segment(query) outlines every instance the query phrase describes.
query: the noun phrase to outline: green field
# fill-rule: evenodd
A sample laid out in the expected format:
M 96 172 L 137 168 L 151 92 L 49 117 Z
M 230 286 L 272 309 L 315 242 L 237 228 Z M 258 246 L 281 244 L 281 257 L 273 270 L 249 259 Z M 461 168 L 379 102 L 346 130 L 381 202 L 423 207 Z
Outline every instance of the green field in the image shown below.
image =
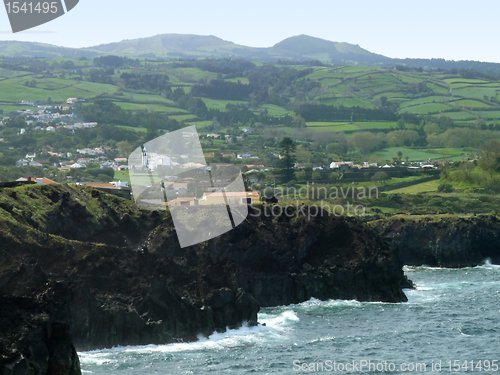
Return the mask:
M 396 122 L 357 122 L 356 124 L 359 128 L 367 130 L 382 129 L 388 129 L 392 128 L 397 129 L 397 125 Z
M 415 194 L 427 192 L 436 192 L 438 188 L 439 185 L 441 184 L 439 180 L 432 180 L 434 181 L 430 181 L 418 184 L 404 188 L 397 189 L 395 190 L 387 191 L 387 194 Z
M 350 131 L 356 131 L 361 129 L 356 125 L 355 124 L 343 123 L 335 123 L 335 125 L 327 126 L 307 126 L 308 129 L 316 130 L 321 131 L 333 131 L 337 132 Z
M 127 171 L 115 171 L 114 177 L 114 181 L 125 181 L 129 183 L 129 187 L 130 185 L 130 181 L 129 172 Z
M 471 120 L 477 118 L 474 116 L 475 115 L 468 112 L 448 112 L 443 115 L 451 118 L 454 120 Z
M 240 82 L 242 84 L 249 84 L 249 82 L 248 78 L 244 77 L 237 77 L 235 78 L 225 79 L 225 81 L 237 83 Z
M 31 74 L 28 72 L 21 71 L 17 71 L 1 68 L 0 69 L 0 78 L 9 78 L 21 76 L 26 76 Z
M 421 98 L 406 101 L 401 103 L 400 107 L 403 108 L 408 108 L 406 107 L 417 105 L 429 103 L 437 103 L 444 104 L 441 102 L 445 101 L 445 103 L 448 99 L 448 97 L 444 96 L 429 96 Z
M 202 130 L 207 127 L 212 125 L 212 121 L 199 121 L 197 122 L 185 122 L 185 125 L 188 126 L 196 126 L 196 127 L 198 131 Z
M 282 107 L 276 105 L 270 104 L 265 104 L 260 107 L 263 109 L 267 109 L 268 113 L 268 115 L 273 116 L 283 116 L 289 113 L 290 112 L 286 109 Z
M 172 100 L 165 98 L 159 95 L 145 94 L 140 94 L 128 92 L 124 92 L 124 95 L 130 100 L 139 103 L 154 103 L 158 102 L 162 103 L 175 104 Z
M 170 119 L 174 119 L 180 122 L 188 120 L 192 120 L 196 118 L 196 116 L 194 115 L 189 114 L 187 115 L 179 115 L 169 116 Z
M 404 113 L 419 114 L 421 115 L 434 113 L 438 113 L 452 108 L 448 105 L 440 103 L 428 103 L 426 104 L 418 105 L 404 108 L 399 112 Z
M 172 107 L 168 107 L 160 105 L 154 104 L 142 104 L 138 103 L 120 102 L 115 102 L 113 103 L 119 106 L 125 110 L 144 110 L 161 112 L 170 113 L 188 113 L 187 111 L 180 108 Z
M 400 150 L 403 154 L 403 161 L 406 156 L 408 156 L 410 161 L 424 161 L 430 159 L 444 160 L 445 156 L 447 160 L 461 160 L 466 156 L 460 154 L 462 153 L 466 154 L 466 152 L 460 149 L 447 148 L 439 149 L 413 149 L 402 147 L 390 147 L 375 152 L 370 155 L 375 156 L 390 161 Z
M 487 104 L 479 101 L 473 100 L 459 100 L 453 102 L 453 105 L 458 105 L 463 107 L 474 108 L 487 108 L 491 106 Z
M 118 126 L 116 127 L 125 129 L 130 130 L 141 133 L 146 133 L 147 131 L 147 129 L 145 128 L 134 127 L 128 126 Z
M 475 114 L 485 119 L 500 119 L 500 111 L 473 111 Z
M 37 111 L 40 109 L 35 107 L 30 107 L 21 105 L 17 106 L 18 105 L 8 105 L 0 104 L 0 110 L 3 110 L 4 114 L 5 115 L 6 115 L 10 112 L 29 109 L 33 111 Z
M 36 79 L 37 82 L 36 87 L 27 87 L 24 82 L 32 80 L 24 77 L 22 78 L 14 78 L 0 81 L 0 101 L 16 102 L 25 100 L 28 101 L 45 101 L 50 97 L 53 102 L 65 103 L 67 99 L 71 97 L 84 98 L 92 98 L 99 94 L 108 93 L 113 93 L 117 90 L 117 86 L 88 82 L 80 82 L 68 80 L 52 79 Z
M 206 105 L 208 109 L 217 109 L 221 111 L 226 111 L 226 105 L 228 104 L 232 104 L 236 105 L 241 104 L 247 104 L 247 102 L 246 101 L 226 100 L 217 100 L 205 98 L 201 98 Z
M 457 96 L 465 98 L 472 98 L 483 99 L 485 95 L 489 98 L 497 95 L 497 89 L 493 87 L 485 87 L 470 86 L 457 89 L 452 90 L 453 96 Z
M 367 130 L 384 129 L 388 129 L 392 128 L 397 129 L 397 125 L 396 122 L 383 122 L 356 122 L 352 123 L 348 122 L 306 122 L 307 127 L 315 129 L 319 128 L 322 130 L 346 131 L 357 130 Z

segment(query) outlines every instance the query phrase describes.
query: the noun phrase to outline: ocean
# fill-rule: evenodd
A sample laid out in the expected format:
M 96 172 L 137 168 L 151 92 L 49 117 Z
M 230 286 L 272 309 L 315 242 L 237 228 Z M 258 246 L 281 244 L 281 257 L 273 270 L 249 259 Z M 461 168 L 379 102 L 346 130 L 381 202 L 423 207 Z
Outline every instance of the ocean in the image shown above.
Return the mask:
M 124 347 L 79 353 L 83 374 L 174 374 L 290 374 L 313 373 L 380 374 L 476 372 L 500 374 L 500 267 L 488 263 L 479 267 L 459 269 L 447 269 L 423 267 L 405 267 L 405 273 L 417 285 L 415 290 L 404 290 L 410 301 L 396 304 L 333 300 L 327 301 L 311 300 L 301 304 L 261 309 L 258 321 L 266 325 L 230 330 L 221 334 L 217 333 L 193 343 Z

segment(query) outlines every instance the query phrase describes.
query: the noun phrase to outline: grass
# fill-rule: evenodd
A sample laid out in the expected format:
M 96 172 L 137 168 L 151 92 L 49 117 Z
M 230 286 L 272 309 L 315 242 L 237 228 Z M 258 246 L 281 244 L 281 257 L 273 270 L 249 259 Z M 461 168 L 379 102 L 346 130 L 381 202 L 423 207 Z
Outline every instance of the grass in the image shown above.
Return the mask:
M 361 128 L 362 129 L 370 130 L 377 129 L 388 129 L 392 128 L 396 129 L 398 127 L 397 126 L 396 122 L 360 122 L 355 124 Z
M 196 117 L 197 116 L 190 114 L 186 114 L 188 115 L 179 115 L 169 116 L 170 119 L 174 119 L 180 122 L 182 121 L 191 120 L 195 119 Z
M 185 122 L 185 125 L 190 126 L 195 125 L 198 131 L 199 131 L 211 125 L 212 125 L 212 121 L 200 121 L 196 122 Z
M 276 105 L 270 104 L 265 104 L 260 107 L 267 110 L 269 115 L 272 116 L 283 116 L 289 113 L 290 112 L 286 109 L 282 107 Z
M 128 92 L 124 92 L 124 95 L 129 99 L 135 102 L 140 103 L 158 103 L 156 102 L 162 103 L 175 104 L 172 100 L 165 98 L 159 95 L 147 94 L 139 94 Z
M 466 99 L 464 100 L 460 100 L 453 102 L 453 105 L 458 105 L 463 107 L 472 108 L 486 108 L 491 107 L 487 104 L 479 101 Z
M 429 97 L 425 97 L 406 101 L 401 103 L 400 107 L 402 108 L 429 103 L 442 103 L 442 102 L 447 100 L 449 98 L 446 96 L 427 96 Z
M 81 82 L 68 80 L 52 79 L 36 79 L 37 83 L 36 87 L 27 87 L 24 82 L 32 79 L 24 77 L 22 78 L 14 78 L 0 81 L 0 101 L 16 102 L 24 100 L 33 101 L 45 101 L 50 97 L 53 102 L 65 102 L 68 98 L 72 97 L 91 98 L 104 93 L 113 93 L 117 90 L 117 86 L 88 82 Z
M 339 125 L 331 126 L 318 126 L 314 127 L 314 126 L 310 127 L 308 126 L 309 129 L 321 131 L 334 131 L 338 132 L 347 131 L 357 131 L 361 129 L 358 126 L 354 124 L 340 123 Z
M 4 105 L 0 104 L 0 110 L 2 110 L 4 111 L 4 115 L 6 115 L 10 112 L 29 109 L 34 111 L 38 111 L 39 109 L 40 108 L 24 106 L 20 105 Z
M 485 95 L 489 98 L 497 95 L 497 89 L 493 87 L 485 87 L 469 86 L 452 90 L 453 96 L 457 96 L 465 98 L 474 98 L 483 99 Z
M 119 125 L 116 127 L 121 128 L 134 131 L 140 133 L 146 133 L 147 131 L 147 129 L 145 128 L 140 128 L 128 126 L 121 126 Z
M 465 152 L 460 149 L 447 148 L 439 149 L 413 149 L 402 147 L 390 147 L 375 152 L 370 155 L 375 156 L 381 158 L 385 160 L 392 160 L 392 157 L 400 151 L 403 153 L 403 161 L 406 156 L 408 156 L 410 161 L 423 161 L 431 159 L 443 160 L 445 155 L 447 160 L 461 160 L 465 156 L 460 154 Z
M 477 118 L 472 114 L 467 112 L 448 112 L 443 115 L 451 118 L 454 120 L 469 120 Z
M 235 77 L 237 78 L 225 79 L 225 81 L 237 83 L 238 81 L 242 84 L 249 84 L 249 82 L 248 78 L 244 77 Z
M 452 108 L 448 105 L 440 103 L 427 103 L 425 104 L 408 107 L 401 109 L 400 112 L 423 115 L 425 114 L 438 113 Z
M 367 101 L 360 98 L 354 97 L 349 97 L 345 98 L 339 97 L 333 98 L 329 95 L 326 99 L 322 96 L 315 99 L 320 100 L 320 104 L 330 105 L 337 106 L 351 107 L 356 106 L 366 108 L 374 109 L 376 107 L 369 101 Z M 338 91 L 341 92 L 341 86 Z M 338 87 L 334 88 L 335 89 Z
M 24 76 L 32 74 L 30 72 L 22 71 L 17 71 L 1 68 L 0 69 L 0 78 L 10 78 L 20 76 Z
M 122 102 L 115 102 L 113 103 L 119 106 L 125 110 L 144 110 L 160 112 L 171 113 L 189 113 L 185 110 L 180 108 L 161 106 L 163 105 L 149 104 L 136 103 Z
M 115 171 L 114 177 L 114 181 L 125 181 L 129 183 L 129 187 L 130 185 L 130 179 L 129 172 L 127 171 Z
M 201 98 L 206 105 L 208 109 L 217 109 L 224 112 L 226 111 L 226 105 L 228 104 L 232 104 L 236 105 L 241 104 L 245 104 L 249 103 L 245 101 L 227 100 L 217 100 L 205 98 Z
M 415 194 L 427 192 L 436 192 L 438 188 L 438 186 L 442 183 L 438 180 L 432 180 L 434 181 L 430 181 L 418 184 L 404 188 L 397 189 L 395 190 L 387 191 L 388 194 Z
M 485 119 L 500 119 L 500 111 L 474 111 L 475 114 Z
M 306 124 L 308 128 L 319 130 L 349 131 L 358 130 L 365 130 L 384 129 L 397 128 L 396 122 L 386 122 L 382 121 L 380 122 L 357 122 L 353 123 L 347 122 L 307 122 Z

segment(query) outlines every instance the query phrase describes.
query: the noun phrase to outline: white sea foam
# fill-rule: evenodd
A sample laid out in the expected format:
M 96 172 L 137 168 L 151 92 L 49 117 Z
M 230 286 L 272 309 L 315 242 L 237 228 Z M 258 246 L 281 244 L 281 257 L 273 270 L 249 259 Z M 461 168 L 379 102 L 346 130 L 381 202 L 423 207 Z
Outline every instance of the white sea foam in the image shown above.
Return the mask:
M 261 319 L 261 322 L 267 324 L 252 327 L 244 326 L 238 329 L 228 330 L 223 333 L 214 333 L 207 338 L 203 337 L 199 337 L 198 341 L 192 342 L 182 342 L 164 345 L 127 346 L 79 353 L 81 362 L 85 364 L 103 365 L 116 362 L 111 359 L 119 353 L 130 354 L 169 353 L 173 353 L 211 350 L 216 351 L 229 348 L 234 348 L 255 345 L 270 339 L 275 339 L 281 335 L 282 329 L 279 328 L 289 321 L 297 321 L 298 318 L 293 311 L 286 311 L 278 316 Z
M 491 259 L 487 258 L 484 263 L 483 265 L 475 267 L 476 268 L 493 269 L 500 269 L 500 265 L 493 264 L 491 263 Z
M 419 266 L 405 266 L 407 265 L 403 266 L 403 271 L 406 272 L 412 272 L 424 270 L 432 270 L 430 271 L 439 270 L 444 270 L 448 268 L 438 267 L 433 267 L 425 265 Z

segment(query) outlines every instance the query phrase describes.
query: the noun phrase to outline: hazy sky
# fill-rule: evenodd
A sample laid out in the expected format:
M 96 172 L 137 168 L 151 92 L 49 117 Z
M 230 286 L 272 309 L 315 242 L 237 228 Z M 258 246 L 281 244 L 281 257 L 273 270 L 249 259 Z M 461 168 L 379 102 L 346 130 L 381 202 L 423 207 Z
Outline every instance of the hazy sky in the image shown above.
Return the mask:
M 12 34 L 6 12 L 0 8 L 0 40 L 16 40 L 41 42 L 70 47 L 86 47 L 94 45 L 167 33 L 212 35 L 240 44 L 257 47 L 268 47 L 290 36 L 305 34 L 333 41 L 357 44 L 370 51 L 392 57 L 409 57 L 458 59 L 500 62 L 499 20 L 500 0 L 455 1 L 445 0 L 424 0 L 416 1 L 398 0 L 308 1 L 254 0 L 250 1 L 202 0 L 145 0 L 141 1 L 123 0 L 80 0 L 79 4 L 69 13 L 51 22 L 22 33 Z

